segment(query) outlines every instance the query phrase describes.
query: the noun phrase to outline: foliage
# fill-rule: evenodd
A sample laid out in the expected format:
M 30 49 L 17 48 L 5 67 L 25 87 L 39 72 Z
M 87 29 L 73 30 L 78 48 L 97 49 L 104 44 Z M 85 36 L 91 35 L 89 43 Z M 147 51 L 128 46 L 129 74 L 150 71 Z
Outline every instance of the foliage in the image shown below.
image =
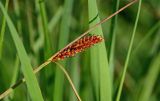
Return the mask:
M 31 99 L 42 100 L 42 94 L 45 101 L 75 101 L 77 100 L 66 77 L 62 77 L 64 76 L 63 72 L 58 69 L 58 65 L 53 63 L 38 72 L 37 81 L 32 71 L 32 67 L 34 69 L 40 65 L 57 52 L 79 36 L 88 29 L 117 10 L 129 3 L 131 0 L 75 0 L 1 0 L 0 19 L 0 88 L 0 93 L 2 93 L 12 85 L 25 76 L 26 82 L 13 89 L 14 93 L 4 99 L 7 101 L 27 101 Z M 89 34 L 100 35 L 104 38 L 104 43 L 97 44 L 81 53 L 80 53 L 73 57 L 58 61 L 62 65 L 63 65 L 70 76 L 75 86 L 75 87 L 83 101 L 96 101 L 115 100 L 119 91 L 119 94 L 117 100 L 128 101 L 158 101 L 160 94 L 159 80 L 160 60 L 160 0 L 139 0 L 139 1 L 119 13 L 118 16 L 112 18 L 100 26 L 97 27 Z M 121 89 L 118 91 L 121 80 Z M 9 1 L 8 7 L 7 5 L 7 1 Z M 123 72 L 123 80 L 121 78 Z

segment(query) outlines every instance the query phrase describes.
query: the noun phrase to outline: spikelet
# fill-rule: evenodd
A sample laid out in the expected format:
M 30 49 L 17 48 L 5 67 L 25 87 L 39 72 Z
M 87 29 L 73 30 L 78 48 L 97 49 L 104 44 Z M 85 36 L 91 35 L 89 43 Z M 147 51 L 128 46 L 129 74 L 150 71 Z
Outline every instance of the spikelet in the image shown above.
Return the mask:
M 88 35 L 90 36 L 85 36 L 82 38 L 78 40 L 72 44 L 61 51 L 54 57 L 53 56 L 52 61 L 62 60 L 67 57 L 71 57 L 80 52 L 81 52 L 95 44 L 103 41 L 103 38 L 101 36 L 97 35 Z

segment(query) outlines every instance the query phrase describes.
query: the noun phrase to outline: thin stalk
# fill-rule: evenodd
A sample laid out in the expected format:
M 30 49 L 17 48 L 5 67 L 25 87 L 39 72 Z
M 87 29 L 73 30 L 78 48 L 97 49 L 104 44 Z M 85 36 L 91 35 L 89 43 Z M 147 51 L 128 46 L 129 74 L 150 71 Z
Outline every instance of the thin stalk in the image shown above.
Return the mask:
M 122 11 L 136 2 L 138 0 L 135 0 L 129 3 L 125 6 L 120 9 L 108 17 L 104 19 L 98 23 L 91 27 L 81 35 L 70 43 L 63 48 L 52 56 L 46 61 L 35 69 L 34 72 L 35 73 L 37 73 L 38 72 L 51 62 L 52 58 L 53 58 L 67 47 L 69 46 L 81 38 L 87 34 L 92 31 L 101 24 L 105 22 L 114 16 Z M 18 82 L 8 89 L 3 93 L 0 95 L 0 101 L 2 99 L 13 91 L 13 89 L 14 89 L 20 85 L 21 83 L 25 82 L 25 79 L 24 78 L 18 81 Z
M 38 23 L 38 27 L 37 25 L 38 29 L 37 32 L 39 36 L 39 38 L 37 40 L 34 44 L 34 45 L 33 49 L 35 53 L 39 53 L 38 52 L 41 46 L 42 48 L 44 41 L 44 37 L 42 25 L 41 16 L 39 13 L 40 12 L 39 3 L 38 4 L 36 0 L 35 0 L 34 4 L 35 2 L 35 9 L 37 13 L 38 11 L 37 20 L 36 22 Z
M 118 13 L 116 16 L 112 18 L 111 23 L 110 35 L 111 41 L 109 41 L 110 45 L 110 46 L 109 50 L 110 49 L 109 53 L 110 57 L 109 55 L 109 62 L 110 68 L 111 68 L 115 67 L 113 66 L 114 62 L 113 64 L 114 58 L 114 53 L 115 47 L 116 33 L 116 27 L 117 23 Z M 119 2 L 121 1 L 117 0 L 116 1 L 115 7 L 116 6 L 115 8 L 114 6 L 114 12 L 118 10 L 119 6 Z
M 40 11 L 42 23 L 42 25 L 44 36 L 45 42 L 44 40 L 45 44 L 45 46 L 44 44 L 45 48 L 45 59 L 50 55 L 51 51 L 51 44 L 49 34 L 48 27 L 48 23 L 45 9 L 45 5 L 43 0 L 38 0 L 39 4 L 39 6 L 40 10 L 39 8 Z
M 32 66 L 31 65 L 28 57 L 23 44 L 21 40 L 18 35 L 18 33 L 11 19 L 7 13 L 4 7 L 0 1 L 0 7 L 2 12 L 6 19 L 7 24 L 11 33 L 10 33 L 14 42 L 17 51 L 22 65 L 23 65 L 22 68 L 21 67 L 23 73 L 26 80 L 27 88 L 30 94 L 31 99 L 34 100 L 43 101 L 43 99 L 42 94 L 37 81 L 32 69 Z
M 63 12 L 60 25 L 60 29 L 58 43 L 58 47 L 57 45 L 58 50 L 65 46 L 68 43 L 70 31 L 71 19 L 73 7 L 74 0 L 64 0 L 64 5 L 63 7 L 65 8 Z M 55 75 L 54 86 L 53 90 L 53 94 L 52 96 L 54 101 L 62 101 L 63 99 L 64 78 L 63 74 L 58 70 L 60 69 L 56 68 Z M 64 65 L 65 65 L 67 61 L 62 61 L 64 62 L 60 62 Z
M 20 80 L 15 84 L 8 89 L 3 93 L 0 95 L 0 100 L 7 96 L 8 95 L 17 87 L 21 84 L 25 82 L 26 80 L 24 78 Z M 34 73 L 35 74 L 40 71 L 40 70 L 51 62 L 51 60 L 49 60 L 47 61 L 42 64 L 37 68 L 33 71 Z
M 77 55 L 76 57 L 71 60 L 72 67 L 73 67 L 75 68 L 71 68 L 70 72 L 71 71 L 72 82 L 73 80 L 74 82 L 73 81 L 74 85 L 77 89 L 77 91 L 79 91 L 80 85 L 80 77 L 79 64 L 79 60 L 78 62 L 79 58 Z M 72 87 L 70 91 L 69 89 L 69 101 L 76 101 L 77 98 L 75 96 L 73 90 L 72 92 Z
M 133 4 L 139 0 L 135 0 L 131 2 L 126 5 L 114 13 L 109 16 L 110 17 L 105 18 L 98 23 L 92 26 L 86 31 L 83 33 L 78 37 L 67 45 L 59 51 L 52 56 L 53 59 L 57 54 L 59 54 L 59 52 L 63 50 L 67 47 L 69 46 L 81 38 L 86 35 L 90 32 L 94 30 L 95 28 L 99 26 L 105 22 L 119 13 L 125 9 Z
M 68 73 L 67 72 L 60 63 L 56 62 L 55 63 L 59 66 L 57 67 L 61 67 L 60 68 L 64 73 L 68 80 L 76 96 L 79 101 L 81 101 L 81 99 L 78 93 L 75 88 L 73 83 Z M 0 100 L 7 96 L 8 95 L 20 84 L 25 82 L 25 81 L 24 77 L 23 79 L 19 80 L 17 83 L 10 87 L 10 88 L 0 95 Z M 50 58 L 49 60 L 40 65 L 39 67 L 34 70 L 35 75 L 37 73 L 52 61 L 51 60 Z
M 128 53 L 127 51 L 127 56 L 125 62 L 124 68 L 121 79 L 119 87 L 118 92 L 116 99 L 116 101 L 120 101 L 120 98 L 122 91 L 123 84 L 125 77 L 129 62 L 132 48 L 133 44 L 136 31 L 139 18 L 141 8 L 141 4 L 142 0 L 139 0 L 138 10 L 135 23 L 132 35 L 131 40 L 129 46 Z
M 6 25 L 6 19 L 3 15 L 2 21 L 2 25 L 0 35 L 0 60 L 2 56 L 3 43 L 4 37 L 4 36 Z M 9 1 L 10 0 L 6 0 L 5 8 L 7 12 Z
M 78 101 L 82 101 L 73 83 L 68 73 L 67 72 L 60 63 L 56 62 L 55 62 L 58 66 L 63 72 L 67 78 L 76 96 L 78 100 Z
M 44 56 L 44 60 L 46 60 L 51 54 L 52 49 L 51 46 L 52 46 L 51 42 L 51 38 L 49 34 L 48 27 L 48 22 L 47 15 L 45 7 L 45 0 L 38 0 L 40 15 L 41 20 L 42 24 L 43 34 L 44 38 L 43 36 L 44 40 L 44 45 L 43 43 L 44 47 L 43 50 Z M 52 72 L 52 68 L 49 68 L 47 69 L 41 73 L 41 75 L 44 79 L 42 80 L 47 80 L 48 77 L 49 79 L 49 75 L 50 76 Z M 47 92 L 51 89 L 44 89 L 45 92 Z M 47 81 L 45 81 L 41 84 L 43 84 L 47 83 Z M 52 67 L 50 64 L 48 67 Z
M 117 25 L 118 13 L 116 16 L 112 18 L 111 22 L 110 37 L 110 41 L 108 41 L 110 45 L 109 48 L 110 46 L 109 51 L 109 67 L 111 74 L 111 88 L 113 88 L 112 84 L 113 86 L 114 72 L 113 74 L 114 70 L 114 66 L 115 54 L 115 50 L 116 36 Z M 113 0 L 113 2 L 115 2 L 113 9 L 113 12 L 117 11 L 119 8 L 120 0 Z

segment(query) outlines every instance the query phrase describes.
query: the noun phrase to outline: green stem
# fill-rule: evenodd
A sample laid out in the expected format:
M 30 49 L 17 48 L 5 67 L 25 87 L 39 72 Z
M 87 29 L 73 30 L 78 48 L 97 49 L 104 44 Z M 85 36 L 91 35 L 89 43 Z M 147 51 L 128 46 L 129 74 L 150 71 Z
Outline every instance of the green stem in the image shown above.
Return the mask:
M 111 22 L 110 37 L 109 45 L 110 44 L 109 48 L 110 46 L 109 51 L 109 67 L 111 74 L 111 88 L 113 88 L 112 84 L 113 86 L 114 72 L 113 74 L 114 70 L 114 60 L 115 56 L 114 58 L 115 54 L 115 49 L 116 35 L 117 25 L 118 13 L 116 16 L 112 18 Z M 116 3 L 114 3 L 113 12 L 118 11 L 119 7 L 120 0 L 112 0 Z
M 2 58 L 2 54 L 3 44 L 4 36 L 6 25 L 6 19 L 3 15 L 2 22 L 2 24 L 0 36 L 0 60 Z M 10 0 L 6 0 L 5 8 L 7 12 L 9 1 Z
M 0 100 L 7 96 L 8 95 L 17 87 L 21 84 L 25 82 L 26 81 L 24 77 L 23 79 L 20 80 L 9 88 L 4 92 L 1 94 L 0 95 Z M 51 62 L 51 58 L 49 59 L 45 62 L 39 66 L 33 71 L 35 75 L 37 73 L 47 65 Z
M 130 42 L 128 51 L 127 56 L 125 62 L 124 68 L 121 79 L 120 84 L 118 91 L 117 98 L 116 96 L 116 101 L 120 101 L 120 97 L 122 92 L 123 83 L 125 78 L 125 76 L 128 66 L 130 58 L 132 48 L 133 44 L 136 31 L 139 18 L 141 8 L 141 4 L 142 0 L 139 0 L 138 10 L 135 23 L 132 35 L 131 40 Z
M 45 59 L 51 55 L 50 52 L 51 54 L 51 47 L 49 34 L 48 29 L 48 23 L 45 9 L 45 5 L 43 0 L 38 0 L 39 2 L 40 11 L 42 23 L 43 30 L 44 36 L 45 42 L 44 40 L 45 44 L 44 43 L 45 49 L 44 47 L 45 51 L 44 49 L 45 52 Z
M 76 96 L 78 100 L 78 101 L 82 101 L 73 83 L 69 75 L 62 65 L 60 63 L 56 62 L 55 62 L 58 66 L 63 72 L 68 80 Z

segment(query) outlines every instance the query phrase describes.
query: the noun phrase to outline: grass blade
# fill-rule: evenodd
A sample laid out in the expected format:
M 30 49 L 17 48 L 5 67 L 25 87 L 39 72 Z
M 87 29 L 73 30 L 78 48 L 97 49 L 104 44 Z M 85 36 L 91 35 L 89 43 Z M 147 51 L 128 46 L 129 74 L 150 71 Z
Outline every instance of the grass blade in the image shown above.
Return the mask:
M 115 54 L 115 50 L 116 36 L 117 25 L 118 13 L 116 16 L 112 18 L 111 23 L 111 27 L 109 35 L 110 35 L 110 39 L 109 37 L 110 40 L 108 41 L 110 45 L 108 46 L 110 47 L 109 50 L 109 67 L 111 71 L 111 75 L 112 81 L 113 83 L 113 80 L 114 76 L 113 78 L 114 67 L 115 61 L 114 63 L 115 59 L 114 60 L 115 56 L 114 58 Z M 114 12 L 118 10 L 119 8 L 119 2 L 121 1 L 117 0 L 112 1 L 114 2 L 113 11 Z
M 2 27 L 0 33 L 1 31 L 0 36 L 0 61 L 2 57 L 2 55 L 3 43 L 5 30 L 6 26 L 6 20 L 4 16 L 3 16 L 2 20 L 3 18 L 2 23 Z M 5 8 L 7 12 L 9 1 L 10 0 L 6 0 Z
M 48 29 L 48 23 L 46 13 L 44 1 L 39 0 L 38 2 L 39 2 L 40 13 L 41 15 L 42 25 L 44 36 L 44 45 L 45 47 L 44 46 L 45 59 L 46 59 L 51 56 L 51 43 Z
M 22 71 L 26 80 L 27 87 L 32 100 L 35 101 L 43 101 L 43 99 L 40 89 L 38 85 L 38 83 L 32 69 L 32 66 L 31 65 L 28 57 L 24 47 L 18 35 L 18 33 L 13 24 L 11 20 L 3 6 L 1 2 L 0 3 L 0 7 L 6 19 L 6 21 L 10 30 L 11 34 L 12 37 L 16 47 L 21 63 L 22 67 Z
M 48 26 L 48 21 L 47 14 L 45 6 L 45 1 L 41 0 L 37 0 L 39 1 L 37 2 L 39 6 L 40 16 L 42 25 L 44 42 L 44 49 L 43 47 L 44 55 L 44 60 L 48 59 L 48 56 L 49 58 L 52 54 L 52 46 L 51 48 L 52 44 L 51 41 L 51 37 L 49 33 Z M 43 80 L 41 84 L 43 85 L 47 85 L 47 79 L 52 76 L 51 75 L 53 72 L 53 68 L 48 68 L 41 72 L 41 76 L 42 80 Z M 45 94 L 47 94 L 49 96 L 48 92 L 51 92 L 51 89 L 47 89 L 47 88 L 42 90 L 46 91 L 45 92 Z M 52 65 L 48 65 L 47 67 L 52 67 Z M 49 88 L 51 87 L 47 87 Z
M 93 101 L 94 97 L 93 99 L 93 86 L 92 88 L 91 83 L 94 83 L 90 81 L 92 80 L 91 79 L 90 74 L 89 75 L 90 69 L 87 67 L 90 67 L 90 62 L 89 57 L 90 59 L 90 55 L 89 51 L 85 51 L 87 52 L 83 53 L 82 57 L 81 57 L 83 61 L 81 63 L 81 67 L 84 67 L 82 68 L 81 69 L 81 73 L 84 75 L 81 75 L 81 78 L 85 78 L 86 79 L 81 79 L 81 85 L 84 85 L 84 87 L 80 89 L 81 97 L 83 101 L 88 101 L 86 100 Z
M 19 71 L 20 63 L 19 58 L 20 57 L 16 56 L 15 67 L 14 65 L 14 70 L 12 78 L 11 85 L 12 85 L 16 83 Z M 14 95 L 14 92 L 12 92 L 12 94 L 10 96 L 12 99 Z
M 80 78 L 79 67 L 79 63 L 78 59 L 80 59 L 76 56 L 77 57 L 72 59 L 73 68 L 71 68 L 71 75 L 73 79 L 73 81 L 75 85 L 75 86 L 77 89 L 78 92 L 79 90 L 80 82 Z M 70 94 L 69 97 L 69 101 L 77 101 L 77 99 L 75 95 L 72 90 L 71 88 L 69 94 Z
M 11 84 L 11 86 L 15 84 L 18 76 L 20 63 L 19 58 L 20 57 L 16 56 L 14 67 L 13 75 L 12 78 L 10 86 Z M 5 98 L 5 101 L 9 101 L 11 100 L 12 99 L 13 101 L 14 96 L 14 92 L 12 92 L 9 96 Z M 9 99 L 10 99 L 10 100 L 9 100 Z
M 139 0 L 138 10 L 135 23 L 134 26 L 134 27 L 131 39 L 128 50 L 127 55 L 125 62 L 124 68 L 120 82 L 120 83 L 117 95 L 116 100 L 116 101 L 120 101 L 121 91 L 122 93 L 123 84 L 125 77 L 125 76 L 129 62 L 132 48 L 133 44 L 136 31 L 139 18 L 141 8 L 141 4 L 142 0 Z
M 69 82 L 72 88 L 72 89 L 76 96 L 78 100 L 79 101 L 81 101 L 81 99 L 73 83 L 73 82 L 70 77 L 68 73 L 60 63 L 56 62 L 55 63 L 57 64 L 64 74 Z
M 71 19 L 71 12 L 72 10 L 73 0 L 65 0 L 64 4 L 64 8 L 65 8 L 63 12 L 62 19 L 60 27 L 60 31 L 59 40 L 58 49 L 60 49 L 66 45 L 69 39 L 69 28 L 71 21 L 70 23 Z M 62 73 L 58 68 L 57 66 L 56 70 L 55 81 L 54 89 L 53 98 L 54 101 L 63 101 L 63 91 L 64 77 Z M 60 63 L 64 65 L 65 68 L 65 62 L 66 64 L 65 60 L 63 63 Z
M 111 101 L 111 94 L 112 96 L 111 90 L 111 86 L 110 73 L 108 63 L 107 54 L 105 44 L 104 42 L 100 44 L 95 47 L 94 46 L 91 50 L 91 69 L 94 75 L 93 77 L 95 81 L 94 83 L 95 83 L 96 94 L 97 98 L 95 99 L 99 100 L 99 97 L 100 99 L 100 101 Z M 98 9 L 97 7 L 96 0 L 88 0 L 89 14 L 89 18 L 90 26 L 92 26 L 99 22 L 100 20 L 98 13 Z M 101 26 L 98 26 L 95 30 L 90 33 L 95 34 L 97 34 L 103 36 L 103 34 Z M 99 96 L 99 89 L 100 91 L 100 97 Z M 98 71 L 100 72 L 97 72 Z

